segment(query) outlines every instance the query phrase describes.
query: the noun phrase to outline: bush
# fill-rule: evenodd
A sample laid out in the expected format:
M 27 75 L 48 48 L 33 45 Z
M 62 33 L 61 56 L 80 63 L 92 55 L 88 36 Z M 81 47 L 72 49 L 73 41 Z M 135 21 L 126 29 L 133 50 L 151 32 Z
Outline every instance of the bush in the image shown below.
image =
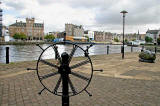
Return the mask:
M 88 36 L 83 36 L 87 39 L 88 43 L 90 40 Z
M 160 38 L 158 38 L 157 41 L 158 45 L 160 45 Z
M 146 42 L 152 42 L 154 40 L 150 37 L 146 36 L 145 39 Z
M 153 53 L 149 51 L 143 51 L 145 52 L 141 52 L 139 55 L 139 58 L 146 60 L 155 60 L 156 59 L 156 55 Z
M 54 35 L 48 34 L 50 35 L 47 35 L 43 38 L 46 39 L 47 41 L 51 41 L 55 39 Z
M 15 33 L 13 36 L 14 39 L 20 39 L 20 34 L 19 33 Z
M 118 38 L 114 38 L 115 43 L 116 42 L 119 42 Z
M 136 41 L 136 39 L 132 39 L 132 41 Z
M 125 43 L 128 44 L 129 43 L 127 39 L 125 39 Z
M 21 39 L 22 40 L 27 39 L 27 36 L 23 33 L 15 33 L 13 36 L 14 39 Z

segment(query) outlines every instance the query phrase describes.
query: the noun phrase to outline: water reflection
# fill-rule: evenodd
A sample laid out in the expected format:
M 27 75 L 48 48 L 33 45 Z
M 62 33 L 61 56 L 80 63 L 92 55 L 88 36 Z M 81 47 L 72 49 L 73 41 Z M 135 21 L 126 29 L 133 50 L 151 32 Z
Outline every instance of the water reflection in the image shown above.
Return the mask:
M 38 58 L 42 52 L 42 51 L 38 46 L 34 45 L 4 45 L 0 45 L 0 61 L 1 63 L 5 63 L 5 59 L 6 47 L 9 47 L 10 49 L 10 62 L 21 61 L 25 61 L 38 60 Z M 107 45 L 93 45 L 89 50 L 89 54 L 92 55 L 106 54 L 107 52 Z M 69 55 L 72 49 L 73 49 L 73 45 L 58 45 L 58 51 L 61 55 L 64 51 L 67 52 Z M 55 54 L 53 49 L 52 47 L 48 49 L 47 49 L 43 55 L 44 60 L 45 59 L 48 59 L 55 58 Z M 109 53 L 120 53 L 121 51 L 121 45 L 109 45 Z M 82 56 L 84 55 L 83 51 L 78 48 L 76 51 L 74 56 Z M 125 48 L 125 52 L 131 52 L 131 47 L 126 46 Z M 135 52 L 139 52 L 141 48 L 137 47 L 134 47 L 133 50 Z M 39 45 L 43 48 L 45 49 L 49 46 L 48 44 Z M 86 46 L 88 45 L 78 45 L 84 49 L 86 49 Z

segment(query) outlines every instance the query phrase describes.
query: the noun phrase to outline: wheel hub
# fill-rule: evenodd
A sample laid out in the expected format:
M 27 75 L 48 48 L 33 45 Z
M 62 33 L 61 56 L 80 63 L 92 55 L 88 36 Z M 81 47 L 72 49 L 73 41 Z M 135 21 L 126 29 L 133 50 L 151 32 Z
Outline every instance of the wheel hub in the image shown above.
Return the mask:
M 69 57 L 68 53 L 64 52 L 61 54 L 62 59 L 62 63 L 59 68 L 58 71 L 61 75 L 66 74 L 70 74 L 71 72 L 71 70 L 69 66 L 69 60 L 68 62 Z

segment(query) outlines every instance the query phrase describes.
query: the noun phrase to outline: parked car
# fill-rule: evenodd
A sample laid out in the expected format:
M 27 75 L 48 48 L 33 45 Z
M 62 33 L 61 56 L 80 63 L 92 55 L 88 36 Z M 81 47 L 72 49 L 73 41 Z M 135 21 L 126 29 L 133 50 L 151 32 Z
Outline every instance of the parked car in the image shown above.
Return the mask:
M 145 44 L 145 41 L 141 40 L 136 40 L 134 41 L 129 41 L 128 45 L 133 46 L 138 46 L 142 44 Z

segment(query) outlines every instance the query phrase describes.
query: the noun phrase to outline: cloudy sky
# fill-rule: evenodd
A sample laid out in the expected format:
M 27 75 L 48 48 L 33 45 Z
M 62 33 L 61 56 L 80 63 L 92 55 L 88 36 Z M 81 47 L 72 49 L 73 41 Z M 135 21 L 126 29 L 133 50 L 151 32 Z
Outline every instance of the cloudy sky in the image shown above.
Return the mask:
M 45 32 L 52 31 L 64 31 L 65 25 L 65 23 L 72 23 L 78 25 L 83 25 L 85 30 L 94 30 L 111 32 L 122 33 L 122 14 L 120 14 L 120 11 L 125 10 L 129 11 L 127 15 L 126 13 L 126 25 L 125 32 L 128 33 L 136 33 L 140 30 L 140 33 L 145 33 L 148 29 L 159 29 L 160 27 L 160 0 L 1 0 L 2 2 L 1 8 L 3 8 L 3 24 L 5 25 L 9 25 L 13 23 L 17 20 L 21 20 L 24 21 L 25 17 L 33 17 L 35 18 L 37 22 L 44 22 L 45 26 Z

